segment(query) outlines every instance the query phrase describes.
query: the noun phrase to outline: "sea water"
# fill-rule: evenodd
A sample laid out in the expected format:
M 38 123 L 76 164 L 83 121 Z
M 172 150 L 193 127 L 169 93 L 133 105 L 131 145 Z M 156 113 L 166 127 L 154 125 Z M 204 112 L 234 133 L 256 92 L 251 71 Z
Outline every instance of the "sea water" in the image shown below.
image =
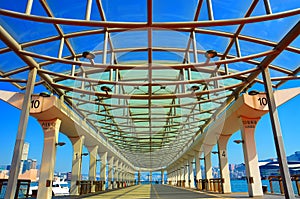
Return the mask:
M 231 180 L 231 186 L 232 192 L 248 192 L 247 181 L 245 180 Z M 279 183 L 278 181 L 274 181 L 272 182 L 273 188 L 274 193 L 280 194 L 280 188 Z M 268 180 L 262 180 L 262 186 L 267 186 L 268 190 L 268 192 L 271 192 L 270 188 L 270 184 Z M 297 191 L 296 183 L 293 180 L 293 189 L 295 194 L 298 194 Z

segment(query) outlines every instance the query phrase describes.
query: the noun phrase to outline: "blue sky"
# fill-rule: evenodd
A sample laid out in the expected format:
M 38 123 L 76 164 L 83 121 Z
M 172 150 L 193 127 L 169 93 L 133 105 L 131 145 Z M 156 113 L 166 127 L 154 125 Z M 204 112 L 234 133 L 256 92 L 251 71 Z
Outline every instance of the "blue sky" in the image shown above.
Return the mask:
M 296 151 L 300 151 L 300 147 L 299 143 L 300 137 L 300 96 L 298 96 L 284 104 L 278 108 L 279 115 L 286 152 L 287 155 L 291 155 Z M 21 111 L 9 105 L 2 101 L 0 101 L 1 112 L 0 117 L 0 130 L 3 138 L 0 141 L 0 148 L 1 152 L 0 164 L 10 164 L 12 157 L 19 120 Z M 269 158 L 276 157 L 276 154 L 270 122 L 269 115 L 266 114 L 257 125 L 256 134 L 256 140 L 258 156 L 260 160 Z M 30 143 L 29 154 L 29 158 L 37 160 L 39 164 L 41 161 L 43 142 L 43 133 L 39 124 L 35 118 L 30 117 L 27 131 L 25 141 Z M 66 172 L 67 171 L 71 171 L 72 159 L 72 148 L 71 143 L 66 136 L 61 133 L 59 135 L 59 140 L 66 143 L 66 145 L 58 148 L 57 152 L 56 171 Z M 231 138 L 228 145 L 229 163 L 243 163 L 243 157 L 242 146 L 234 143 L 233 140 L 242 138 L 240 133 L 238 130 Z M 83 173 L 88 173 L 88 167 L 89 157 L 83 157 Z M 14 89 L 9 84 L 0 84 L 0 90 L 9 90 Z M 299 81 L 294 81 L 289 84 L 293 87 L 300 86 Z M 217 156 L 213 156 L 212 160 L 214 165 L 217 165 Z M 287 85 L 283 87 L 290 87 Z

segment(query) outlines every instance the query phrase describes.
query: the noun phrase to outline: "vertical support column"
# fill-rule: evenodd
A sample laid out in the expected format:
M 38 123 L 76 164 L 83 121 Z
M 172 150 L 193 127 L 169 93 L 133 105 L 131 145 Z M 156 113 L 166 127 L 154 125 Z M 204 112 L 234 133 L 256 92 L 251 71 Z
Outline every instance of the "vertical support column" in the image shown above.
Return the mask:
M 185 187 L 185 165 L 184 167 L 185 163 L 184 160 L 181 164 L 181 187 Z
M 189 179 L 190 179 L 189 183 L 189 187 L 194 189 L 195 187 L 195 182 L 194 171 L 193 167 L 194 163 L 194 158 L 192 155 L 189 160 Z
M 89 179 L 92 183 L 91 192 L 95 192 L 95 186 L 93 182 L 96 181 L 96 169 L 98 148 L 97 144 L 96 146 L 88 147 L 87 148 L 89 152 L 90 156 L 89 169 Z
M 102 191 L 105 191 L 106 189 L 106 185 L 107 181 L 106 183 L 107 179 L 106 181 L 107 177 L 106 171 L 107 157 L 107 152 L 102 153 L 100 154 L 101 162 L 100 175 L 100 179 L 102 182 Z
M 207 181 L 208 179 L 208 183 L 209 181 L 209 179 L 211 179 L 213 178 L 212 174 L 212 170 L 211 155 L 211 151 L 207 153 L 205 153 L 204 161 L 205 163 L 205 171 L 206 175 L 206 179 Z M 208 184 L 208 187 L 206 187 L 207 190 L 211 190 L 210 183 L 209 183 Z
M 114 181 L 113 186 L 114 190 L 116 188 L 118 188 L 117 185 L 119 182 L 119 178 L 118 177 L 119 169 L 118 171 L 119 167 L 118 166 L 119 160 L 115 160 L 114 167 L 114 175 L 113 176 L 114 178 L 113 183 Z
M 77 181 L 80 181 L 81 173 L 82 152 L 82 151 L 84 140 L 84 136 L 80 136 L 78 137 L 70 138 L 71 141 L 73 146 L 73 154 L 72 167 L 71 186 L 70 191 L 70 195 L 79 195 L 78 189 L 77 186 Z
M 123 165 L 123 171 L 122 175 L 123 183 L 123 187 L 127 187 L 127 184 L 126 179 L 127 181 L 126 176 L 126 167 L 124 163 Z
M 200 187 L 199 184 L 199 180 L 202 179 L 201 169 L 200 162 L 200 153 L 201 152 L 197 151 L 195 153 L 195 165 L 196 173 L 197 187 L 195 188 L 199 188 Z
M 139 169 L 138 174 L 138 183 L 140 186 L 141 182 L 141 173 Z
M 184 167 L 185 175 L 184 173 L 185 178 L 184 176 L 185 183 L 184 187 L 189 187 L 189 174 L 188 169 L 189 163 L 189 159 L 187 158 L 184 162 Z
M 123 168 L 123 164 L 121 161 L 119 167 L 120 168 L 119 175 L 119 179 L 120 183 L 118 184 L 120 184 L 120 188 L 123 188 L 124 187 L 123 182 L 123 175 L 124 169 Z
M 28 121 L 30 110 L 30 105 L 31 95 L 33 91 L 34 85 L 36 79 L 37 69 L 35 66 L 29 73 L 27 82 L 26 87 L 26 91 L 24 97 L 18 128 L 18 131 L 16 140 L 14 148 L 14 151 L 11 164 L 12 166 L 10 170 L 10 174 L 8 180 L 7 191 L 5 195 L 5 199 L 10 199 L 15 197 L 15 194 L 17 185 L 17 181 L 20 169 L 21 159 L 24 144 Z M 4 34 L 7 32 L 3 31 L 3 29 L 1 26 L 1 33 Z
M 240 117 L 240 124 L 243 142 L 243 150 L 245 163 L 247 178 L 248 188 L 248 192 L 250 197 L 257 196 L 262 196 L 263 194 L 262 189 L 262 185 L 261 181 L 257 154 L 256 149 L 255 136 L 254 138 L 255 129 L 256 125 L 260 118 L 256 119 L 251 119 L 244 117 Z
M 227 151 L 227 144 L 230 137 L 231 136 L 220 135 L 218 142 L 219 163 L 220 167 L 220 176 L 223 180 L 224 178 L 222 185 L 222 192 L 225 193 L 231 193 L 230 173 L 229 169 Z
M 177 173 L 176 171 L 177 175 L 177 181 L 176 185 L 179 186 L 180 186 L 181 182 L 181 170 L 180 166 L 181 165 L 177 166 L 176 170 L 177 168 Z
M 162 168 L 161 173 L 161 182 L 162 180 L 161 184 L 164 184 L 164 170 Z
M 56 143 L 58 143 L 58 137 L 61 120 L 57 119 L 52 119 L 54 120 L 46 121 L 39 121 L 43 129 L 44 133 L 44 145 L 41 164 L 39 182 L 38 193 L 37 198 L 40 199 L 50 199 L 52 196 L 52 180 L 54 176 L 54 172 L 56 157 Z
M 151 185 L 152 183 L 152 171 L 150 171 L 149 182 Z
M 113 156 L 109 158 L 108 161 L 108 166 L 109 164 L 108 171 L 108 188 L 109 190 L 113 188 L 113 166 L 114 158 Z
M 292 183 L 288 166 L 282 135 L 279 119 L 277 109 L 275 102 L 275 100 L 272 88 L 272 84 L 270 76 L 269 68 L 267 67 L 263 67 L 262 70 L 262 76 L 264 81 L 264 85 L 268 102 L 269 114 L 273 132 L 274 141 L 280 169 L 280 173 L 282 178 L 283 185 L 285 198 L 290 199 L 295 197 L 292 186 Z M 299 29 L 300 23 L 298 22 L 296 26 L 288 33 L 290 38 L 291 37 L 296 37 L 297 33 L 299 33 Z M 287 38 L 287 36 L 286 36 L 283 40 Z

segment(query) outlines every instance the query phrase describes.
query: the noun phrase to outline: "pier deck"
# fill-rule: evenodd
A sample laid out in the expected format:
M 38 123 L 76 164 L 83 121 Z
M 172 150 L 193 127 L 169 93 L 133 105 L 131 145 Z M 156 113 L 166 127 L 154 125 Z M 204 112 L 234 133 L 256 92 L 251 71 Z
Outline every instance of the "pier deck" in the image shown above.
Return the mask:
M 52 197 L 55 198 L 62 198 L 66 199 L 70 198 L 100 199 L 184 199 L 211 198 L 225 198 L 229 199 L 234 198 L 249 198 L 248 193 L 238 193 L 224 194 L 220 194 L 205 192 L 196 191 L 196 190 L 180 188 L 166 185 L 158 185 L 141 185 L 130 187 L 123 189 L 106 192 L 103 192 L 99 194 L 95 194 L 87 196 L 61 197 Z M 282 199 L 285 197 L 282 195 L 271 195 L 267 194 L 262 197 L 255 197 L 253 198 L 270 199 Z

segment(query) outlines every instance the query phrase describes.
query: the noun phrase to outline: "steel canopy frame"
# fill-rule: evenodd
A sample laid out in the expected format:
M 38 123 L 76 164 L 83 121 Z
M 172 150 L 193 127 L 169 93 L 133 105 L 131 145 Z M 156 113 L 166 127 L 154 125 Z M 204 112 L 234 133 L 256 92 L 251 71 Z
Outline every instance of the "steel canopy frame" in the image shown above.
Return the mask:
M 100 20 L 93 20 L 92 1 L 87 2 L 84 19 L 56 17 L 52 7 L 45 1 L 39 1 L 46 16 L 33 14 L 32 6 L 29 2 L 24 13 L 0 8 L 0 15 L 15 20 L 21 20 L 35 24 L 42 23 L 54 27 L 55 35 L 36 38 L 23 42 L 16 40 L 5 26 L 1 27 L 1 39 L 5 45 L 0 50 L 0 55 L 14 54 L 24 62 L 10 70 L 5 70 L 5 65 L 0 68 L 0 83 L 7 83 L 11 82 L 21 90 L 26 88 L 26 77 L 22 76 L 33 67 L 37 68 L 39 79 L 35 85 L 44 85 L 45 89 L 65 100 L 66 103 L 95 129 L 101 133 L 131 162 L 138 167 L 151 170 L 166 167 L 173 161 L 177 154 L 182 153 L 184 146 L 188 146 L 192 142 L 194 137 L 198 135 L 243 92 L 247 92 L 256 83 L 264 84 L 264 80 L 259 77 L 261 67 L 268 67 L 275 74 L 281 74 L 271 76 L 273 89 L 288 81 L 299 79 L 299 65 L 292 69 L 273 62 L 283 51 L 299 55 L 300 51 L 299 46 L 290 46 L 300 32 L 298 28 L 289 31 L 286 35 L 291 35 L 281 40 L 271 41 L 266 38 L 259 38 L 243 33 L 247 25 L 286 18 L 300 15 L 300 9 L 289 10 L 276 13 L 272 13 L 272 4 L 268 1 L 264 1 L 266 13 L 258 16 L 251 16 L 259 1 L 255 0 L 250 5 L 243 18 L 227 19 L 216 19 L 212 2 L 207 0 L 207 14 L 208 20 L 198 20 L 205 7 L 202 0 L 198 1 L 192 21 L 157 22 L 153 21 L 153 0 L 148 0 L 146 6 L 146 22 L 122 22 L 108 21 L 101 1 L 95 1 Z M 207 49 L 202 49 L 198 42 L 202 36 L 206 35 L 230 41 L 225 48 L 217 52 L 217 58 L 205 59 L 205 53 Z M 183 44 L 179 46 L 157 45 L 159 42 L 155 34 L 179 32 Z M 139 36 L 145 32 L 144 42 L 142 41 L 136 46 L 124 43 L 122 47 L 119 43 L 128 32 Z M 248 53 L 240 43 L 249 42 L 254 45 L 265 46 L 258 52 Z M 101 43 L 96 48 L 84 38 L 93 36 L 102 38 Z M 95 60 L 89 60 L 82 57 L 83 50 L 93 51 L 96 56 Z M 217 26 L 228 26 L 237 25 L 236 30 L 229 32 L 213 29 Z M 69 32 L 64 30 L 66 24 L 79 29 Z M 49 52 L 34 50 L 34 48 L 49 47 Z M 48 46 L 54 43 L 59 43 L 57 48 L 53 49 Z M 102 86 L 108 87 L 112 91 L 103 91 Z M 198 90 L 193 90 L 192 86 L 198 86 Z M 266 65 L 265 60 L 273 57 Z M 177 60 L 171 57 L 176 54 Z M 76 42 L 82 39 L 84 43 Z M 82 27 L 90 29 L 81 30 Z M 129 58 L 123 60 L 123 56 Z

